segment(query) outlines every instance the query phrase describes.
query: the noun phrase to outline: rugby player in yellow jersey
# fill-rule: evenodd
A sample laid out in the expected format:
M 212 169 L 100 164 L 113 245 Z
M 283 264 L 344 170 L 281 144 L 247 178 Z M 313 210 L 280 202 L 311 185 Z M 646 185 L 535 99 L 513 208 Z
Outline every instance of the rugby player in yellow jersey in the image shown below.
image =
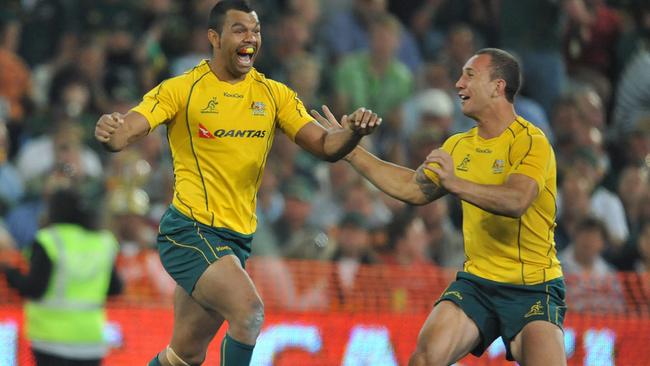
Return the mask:
M 464 114 L 474 119 L 478 125 L 467 132 L 455 135 L 446 140 L 441 148 L 431 152 L 424 163 L 415 171 L 383 161 L 359 147 L 345 158 L 354 168 L 387 194 L 411 204 L 422 205 L 451 193 L 463 201 L 463 233 L 466 259 L 463 270 L 439 298 L 419 334 L 416 350 L 409 361 L 411 366 L 434 365 L 450 365 L 471 353 L 478 356 L 499 336 L 503 337 L 509 361 L 513 359 L 524 365 L 566 365 L 561 326 L 565 312 L 565 294 L 563 278 L 554 243 L 556 180 L 556 164 L 553 150 L 541 130 L 515 113 L 513 102 L 520 85 L 520 65 L 509 53 L 498 49 L 482 49 L 468 60 L 456 85 Z M 339 127 L 321 118 L 322 123 L 333 130 Z
M 229 329 L 221 344 L 221 365 L 236 366 L 249 364 L 253 348 L 263 322 L 263 303 L 253 283 L 243 268 L 250 251 L 250 243 L 256 228 L 256 195 L 275 132 L 279 129 L 301 147 L 324 160 L 335 161 L 346 156 L 362 138 L 382 122 L 375 113 L 361 108 L 348 117 L 342 116 L 343 129 L 325 130 L 307 112 L 295 92 L 284 85 L 266 78 L 252 67 L 261 44 L 260 27 L 257 15 L 244 0 L 222 0 L 211 10 L 208 37 L 213 49 L 212 59 L 201 63 L 183 75 L 166 80 L 144 96 L 143 101 L 124 116 L 116 113 L 102 116 L 96 126 L 95 137 L 111 151 L 119 151 L 160 125 L 166 124 L 172 156 L 175 178 L 173 203 L 161 219 L 158 241 L 161 262 L 178 284 L 174 300 L 174 327 L 170 344 L 151 361 L 149 365 L 179 366 L 198 365 L 204 361 L 208 345 L 225 319 L 229 322 Z M 314 117 L 338 124 L 334 116 L 324 107 L 326 119 L 313 110 Z

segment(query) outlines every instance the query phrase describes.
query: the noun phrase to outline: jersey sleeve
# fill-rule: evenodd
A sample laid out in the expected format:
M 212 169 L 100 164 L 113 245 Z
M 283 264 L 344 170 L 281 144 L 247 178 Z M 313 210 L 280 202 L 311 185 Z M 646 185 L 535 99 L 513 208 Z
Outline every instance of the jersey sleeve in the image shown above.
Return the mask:
M 549 163 L 553 158 L 552 148 L 545 136 L 538 134 L 519 139 L 512 146 L 510 153 L 510 158 L 513 165 L 508 175 L 517 174 L 523 174 L 533 179 L 537 182 L 540 193 L 544 189 L 548 172 Z
M 181 104 L 178 95 L 173 88 L 175 84 L 172 79 L 163 82 L 143 96 L 143 100 L 135 107 L 132 110 L 144 116 L 147 120 L 151 129 L 172 119 L 178 113 Z
M 295 140 L 295 136 L 300 129 L 313 120 L 314 119 L 310 116 L 302 102 L 298 97 L 296 93 L 288 87 L 279 83 L 275 83 L 278 87 L 278 92 L 279 96 L 277 100 L 277 120 L 282 131 L 293 141 Z
M 440 149 L 445 151 L 451 155 L 452 149 L 459 137 L 458 135 L 454 135 L 447 139 L 440 148 Z M 438 175 L 432 171 L 425 169 L 424 172 L 427 177 L 438 186 L 440 185 L 440 181 Z M 429 163 L 428 166 L 433 167 L 439 167 L 439 164 L 435 163 Z

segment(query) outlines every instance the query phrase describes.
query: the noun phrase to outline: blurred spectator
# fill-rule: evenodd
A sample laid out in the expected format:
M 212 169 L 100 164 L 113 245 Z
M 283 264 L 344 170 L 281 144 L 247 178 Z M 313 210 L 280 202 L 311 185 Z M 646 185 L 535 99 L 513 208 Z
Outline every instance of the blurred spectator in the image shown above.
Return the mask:
M 337 279 L 343 291 L 350 291 L 355 286 L 356 278 L 360 265 L 365 265 L 378 263 L 378 259 L 372 250 L 370 244 L 370 238 L 367 219 L 361 214 L 357 213 L 346 213 L 339 222 L 336 237 L 336 249 L 330 256 L 330 260 L 337 262 Z
M 20 42 L 20 53 L 31 66 L 53 62 L 58 65 L 71 61 L 70 57 L 78 39 L 81 28 L 82 17 L 79 11 L 78 1 L 55 0 L 34 0 L 32 1 L 20 1 L 21 22 L 23 27 Z
M 647 114 L 642 116 L 637 119 L 635 124 L 631 127 L 630 131 L 626 132 L 617 146 L 622 150 L 622 161 L 620 162 L 622 166 L 631 165 L 645 166 L 646 168 L 650 168 L 650 112 Z
M 362 214 L 353 212 L 347 212 L 341 219 L 338 224 L 336 236 L 336 250 L 331 254 L 330 259 L 334 261 L 355 263 L 356 265 L 363 264 L 373 264 L 378 262 L 376 255 L 371 249 L 370 245 L 369 226 L 368 220 Z M 348 281 L 343 282 L 348 284 Z
M 150 207 L 147 193 L 140 189 L 126 186 L 113 188 L 107 196 L 107 212 L 111 219 L 110 226 L 115 235 L 120 247 L 117 267 L 120 277 L 126 282 L 125 295 L 132 299 L 140 301 L 157 300 L 170 301 L 173 297 L 174 290 L 176 285 L 172 278 L 165 271 L 159 259 L 158 253 L 153 246 L 156 241 L 157 230 L 155 221 L 149 219 L 148 215 Z
M 43 177 L 54 171 L 59 171 L 80 178 L 99 178 L 102 174 L 102 166 L 99 158 L 96 153 L 83 144 L 83 128 L 75 121 L 64 120 L 55 122 L 49 134 L 31 140 L 20 149 L 17 158 L 17 168 L 28 186 L 42 184 Z
M 27 127 L 31 136 L 39 136 L 47 133 L 51 130 L 52 120 L 69 120 L 74 121 L 82 128 L 82 142 L 97 151 L 102 151 L 93 136 L 96 118 L 100 111 L 96 105 L 91 83 L 76 65 L 68 65 L 55 71 L 48 85 L 47 107 L 38 114 L 29 119 Z
M 350 53 L 372 47 L 371 32 L 370 27 L 373 22 L 387 14 L 387 0 L 352 0 L 351 9 L 333 14 L 325 26 L 325 42 L 335 61 Z M 396 40 L 391 41 L 397 49 L 396 56 L 413 72 L 417 72 L 422 61 L 419 49 L 413 36 L 396 20 L 399 26 L 396 30 Z
M 287 79 L 287 85 L 291 87 L 297 94 L 307 109 L 318 109 L 323 105 L 325 101 L 323 97 L 320 93 L 321 81 L 321 73 L 322 69 L 321 65 L 316 58 L 308 54 L 303 54 L 302 56 L 298 56 L 288 61 L 286 65 Z
M 285 207 L 282 216 L 277 220 L 273 226 L 278 245 L 280 246 L 280 251 L 285 257 L 303 259 L 324 259 L 328 257 L 333 250 L 328 236 L 323 231 L 309 223 L 308 219 L 312 210 L 313 188 L 309 182 L 303 178 L 297 177 L 290 181 L 285 185 L 283 190 L 285 201 Z
M 614 9 L 608 6 L 604 0 L 584 0 L 586 11 L 589 15 L 589 22 L 582 22 L 575 19 L 570 19 L 564 38 L 566 58 L 568 62 L 568 69 L 572 72 L 580 68 L 587 68 L 595 70 L 610 77 L 614 75 L 616 62 L 615 54 L 610 50 L 614 49 L 622 30 L 623 25 L 619 15 Z
M 281 14 L 277 23 L 273 25 L 271 33 L 266 41 L 266 49 L 256 64 L 258 69 L 276 80 L 283 82 L 287 82 L 288 78 L 288 63 L 297 58 L 302 57 L 308 54 L 308 49 L 313 45 L 313 41 L 309 24 L 299 14 L 290 12 Z M 313 56 L 316 50 L 311 49 L 309 53 Z
M 450 136 L 452 129 L 454 109 L 454 103 L 447 92 L 439 89 L 425 89 L 416 94 L 406 102 L 403 109 L 404 113 L 404 125 L 400 131 L 395 131 L 409 139 L 424 130 L 435 130 L 444 138 Z
M 563 177 L 560 187 L 562 187 L 558 195 L 558 202 L 561 206 L 558 205 L 557 224 L 555 231 L 555 242 L 558 252 L 564 250 L 575 238 L 578 225 L 589 216 L 590 208 L 590 192 L 591 186 L 587 178 L 582 176 L 574 171 L 567 171 Z
M 336 77 L 336 90 L 338 105 L 341 110 L 365 106 L 387 119 L 401 103 L 407 99 L 413 89 L 413 76 L 406 66 L 396 59 L 400 25 L 392 15 L 384 14 L 372 20 L 369 26 L 370 48 L 368 52 L 361 52 L 349 55 L 337 66 Z
M 9 159 L 9 153 L 10 143 L 7 129 L 3 121 L 0 118 L 0 218 L 10 208 L 19 202 L 23 196 L 24 192 L 24 188 L 23 181 L 17 170 Z
M 37 366 L 81 364 L 99 366 L 108 349 L 103 336 L 106 319 L 105 310 L 106 296 L 120 293 L 122 285 L 114 267 L 118 246 L 114 236 L 106 231 L 100 231 L 95 228 L 89 208 L 89 203 L 85 202 L 78 192 L 71 190 L 55 191 L 48 202 L 48 224 L 38 232 L 31 248 L 30 271 L 24 275 L 16 268 L 2 268 L 6 275 L 9 286 L 15 288 L 23 296 L 29 298 L 25 305 L 25 319 L 27 334 Z
M 501 47 L 513 52 L 522 62 L 524 83 L 522 93 L 540 103 L 548 115 L 551 113 L 554 103 L 565 87 L 567 76 L 562 50 L 563 19 L 566 14 L 579 25 L 586 24 L 592 19 L 586 10 L 583 0 L 569 0 L 557 1 L 535 0 L 524 1 L 514 0 L 503 0 L 499 3 L 499 14 Z
M 322 164 L 317 167 L 315 174 L 319 185 L 319 189 L 314 196 L 312 213 L 310 219 L 317 226 L 328 229 L 337 225 L 343 215 L 344 208 L 343 208 L 349 188 L 358 183 L 361 179 L 348 164 L 344 162 L 338 162 L 331 164 Z
M 620 199 L 617 194 L 604 187 L 601 183 L 606 171 L 606 165 L 603 161 L 607 156 L 602 152 L 597 152 L 593 149 L 587 148 L 582 148 L 577 151 L 573 158 L 571 165 L 573 170 L 579 175 L 585 178 L 589 185 L 590 195 L 590 215 L 602 221 L 605 227 L 610 243 L 617 247 L 622 245 L 627 239 L 629 234 L 629 230 L 625 215 L 624 207 Z M 563 202 L 559 202 L 558 205 L 562 210 L 565 206 Z
M 429 247 L 430 239 L 429 233 L 422 218 L 411 208 L 407 208 L 394 217 L 388 228 L 388 244 L 391 249 L 392 253 L 382 257 L 382 263 L 395 264 L 405 266 L 412 266 L 433 265 L 433 262 Z
M 25 103 L 31 94 L 31 73 L 28 67 L 23 60 L 17 53 L 18 42 L 21 26 L 18 20 L 7 16 L 7 13 L 0 16 L 0 71 L 0 104 L 8 104 L 8 114 L 6 120 L 12 141 L 18 141 L 25 127 L 22 122 L 26 114 Z M 13 150 L 9 151 L 12 158 L 15 152 L 18 147 L 17 143 Z
M 456 80 L 461 76 L 463 67 L 466 61 L 473 56 L 478 49 L 474 31 L 466 24 L 460 23 L 452 26 L 447 33 L 444 47 L 440 52 L 437 58 L 446 68 L 452 81 Z
M 420 42 L 425 58 L 432 59 L 438 54 L 444 42 L 445 34 L 449 35 L 452 29 L 461 23 L 471 27 L 478 43 L 490 45 L 495 45 L 496 41 L 497 31 L 494 21 L 497 17 L 494 1 L 472 0 L 421 0 L 417 2 L 402 2 L 394 0 L 390 2 L 395 4 L 391 9 L 395 9 L 400 14 L 406 12 L 410 13 L 410 27 Z
M 551 126 L 556 137 L 555 139 L 554 148 L 558 161 L 558 171 L 565 171 L 568 164 L 567 160 L 579 146 L 585 145 L 588 138 L 586 135 L 586 129 L 582 128 L 582 121 L 580 117 L 578 109 L 573 100 L 570 96 L 566 95 L 559 99 L 555 106 L 551 115 Z
M 256 212 L 258 223 L 274 224 L 281 216 L 285 208 L 285 200 L 283 195 L 280 190 L 280 184 L 272 165 L 269 168 L 264 170 L 262 182 L 261 182 L 257 197 L 257 212 Z
M 415 170 L 426 158 L 429 153 L 433 150 L 441 147 L 446 138 L 444 134 L 437 129 L 422 129 L 417 133 L 413 133 L 410 138 L 406 143 L 408 150 L 407 166 Z
M 607 235 L 603 225 L 599 220 L 592 218 L 586 218 L 577 225 L 573 242 L 559 254 L 564 274 L 567 278 L 567 303 L 577 312 L 595 312 L 600 313 L 623 312 L 625 308 L 623 292 L 621 284 L 616 276 L 615 269 L 603 259 L 602 254 L 607 245 Z
M 181 75 L 181 74 L 199 64 L 201 60 L 210 58 L 210 44 L 206 41 L 205 30 L 205 24 L 195 24 L 192 28 L 189 41 L 183 53 L 177 57 L 171 60 L 170 71 L 173 76 Z
M 18 157 L 18 169 L 26 184 L 26 198 L 7 213 L 6 222 L 20 249 L 31 243 L 38 228 L 44 212 L 45 202 L 53 191 L 59 188 L 68 188 L 72 187 L 81 190 L 84 194 L 95 198 L 102 193 L 100 177 L 102 168 L 98 158 L 88 148 L 84 149 L 80 143 L 81 131 L 79 127 L 67 122 L 57 124 L 57 129 L 53 136 L 46 136 L 32 141 L 23 147 Z
M 377 227 L 387 224 L 392 219 L 392 212 L 383 200 L 377 196 L 384 196 L 380 191 L 373 187 L 363 180 L 357 180 L 343 192 L 342 208 L 344 213 L 360 213 L 367 221 L 369 227 Z
M 632 58 L 627 65 L 618 83 L 612 122 L 609 133 L 611 139 L 622 139 L 625 135 L 634 131 L 637 127 L 641 116 L 646 115 L 650 115 L 650 75 L 647 71 L 650 67 L 650 49 L 641 49 Z
M 416 211 L 419 217 L 423 219 L 429 238 L 428 250 L 431 257 L 437 265 L 448 268 L 457 269 L 462 269 L 465 261 L 465 256 L 463 239 L 461 231 L 453 225 L 449 216 L 449 198 L 442 198 L 425 205 L 416 207 Z

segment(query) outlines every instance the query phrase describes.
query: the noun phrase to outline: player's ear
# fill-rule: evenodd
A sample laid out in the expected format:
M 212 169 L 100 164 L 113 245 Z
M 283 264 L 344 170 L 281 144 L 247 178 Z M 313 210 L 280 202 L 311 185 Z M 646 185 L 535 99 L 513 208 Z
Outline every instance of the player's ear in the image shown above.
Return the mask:
M 220 48 L 220 34 L 218 33 L 213 29 L 208 29 L 208 39 L 213 49 L 218 48 Z
M 505 95 L 505 90 L 506 84 L 505 80 L 501 79 L 496 79 L 495 88 L 493 94 L 493 96 L 500 96 Z

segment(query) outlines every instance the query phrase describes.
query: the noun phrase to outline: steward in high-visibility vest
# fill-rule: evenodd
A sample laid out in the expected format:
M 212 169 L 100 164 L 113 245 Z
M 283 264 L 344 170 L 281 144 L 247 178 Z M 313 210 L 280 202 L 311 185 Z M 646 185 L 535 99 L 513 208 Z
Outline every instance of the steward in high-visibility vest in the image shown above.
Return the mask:
M 50 220 L 55 222 L 37 232 L 30 262 L 30 273 L 22 275 L 15 269 L 6 270 L 9 285 L 19 290 L 22 295 L 30 298 L 25 304 L 24 308 L 26 332 L 38 365 L 75 364 L 63 362 L 74 361 L 94 362 L 98 365 L 108 349 L 103 337 L 103 332 L 106 321 L 105 306 L 107 295 L 121 291 L 121 285 L 114 268 L 115 258 L 119 249 L 117 241 L 110 232 L 90 229 L 86 226 L 78 215 L 62 215 L 71 216 L 64 220 Z M 52 210 L 71 210 L 60 205 L 51 205 L 55 201 L 74 206 L 76 193 L 62 191 L 54 193 L 50 206 L 50 214 L 56 217 Z M 79 223 L 74 223 L 74 217 L 79 217 Z

